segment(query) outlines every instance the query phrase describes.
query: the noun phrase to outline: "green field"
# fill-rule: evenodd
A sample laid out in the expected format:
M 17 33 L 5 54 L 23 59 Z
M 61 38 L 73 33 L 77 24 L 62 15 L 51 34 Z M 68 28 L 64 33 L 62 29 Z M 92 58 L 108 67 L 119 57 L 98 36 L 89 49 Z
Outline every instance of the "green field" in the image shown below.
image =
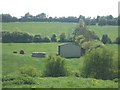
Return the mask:
M 47 52 L 48 55 L 53 54 L 55 54 L 59 51 L 57 51 L 57 47 L 59 43 L 42 43 L 38 44 L 34 43 L 16 43 L 10 43 L 6 44 L 2 44 L 3 52 L 3 59 L 2 64 L 3 72 L 3 76 L 11 75 L 15 76 L 13 77 L 19 76 L 19 71 L 21 68 L 25 68 L 30 67 L 36 68 L 40 75 L 44 70 L 45 68 L 45 62 L 46 62 L 45 58 L 39 58 L 31 57 L 31 53 L 35 51 L 38 51 Z M 83 57 L 79 58 L 65 59 L 66 64 L 67 68 L 68 69 L 70 74 L 68 77 L 64 77 L 54 78 L 52 77 L 44 78 L 40 76 L 39 77 L 35 77 L 34 80 L 38 84 L 28 85 L 24 85 L 12 84 L 12 85 L 7 82 L 6 82 L 4 87 L 30 87 L 49 88 L 54 87 L 52 88 L 58 87 L 62 87 L 66 88 L 71 87 L 75 88 L 76 87 L 82 88 L 97 87 L 101 88 L 105 87 L 109 88 L 110 87 L 117 87 L 117 85 L 118 83 L 113 82 L 115 81 L 107 80 L 98 80 L 91 78 L 89 78 L 75 77 L 75 73 L 80 73 L 80 70 L 82 66 L 83 61 L 84 61 Z M 117 45 L 113 44 L 115 45 L 107 45 L 107 48 L 111 48 L 111 49 L 114 53 L 114 58 L 117 62 L 118 53 L 118 49 Z M 21 55 L 18 53 L 19 54 L 14 54 L 13 51 L 20 51 L 20 49 L 24 49 L 26 53 L 27 54 Z M 94 83 L 97 82 L 99 83 Z M 59 83 L 56 83 L 57 82 Z
M 56 23 L 58 22 L 54 23 L 48 23 L 44 22 L 46 23 L 34 22 L 19 22 L 17 23 L 3 23 L 2 26 L 3 31 L 5 30 L 13 32 L 11 31 L 21 31 L 26 32 L 32 34 L 39 34 L 48 36 L 52 37 L 50 36 L 54 33 L 58 35 L 59 37 L 60 33 L 64 32 L 67 34 L 65 35 L 71 34 L 77 25 L 76 23 Z M 92 30 L 101 38 L 103 34 L 108 34 L 109 37 L 114 41 L 118 35 L 118 26 L 88 26 L 89 29 Z
M 91 78 L 76 77 L 76 73 L 79 74 L 81 73 L 81 69 L 83 64 L 84 59 L 84 55 L 80 58 L 71 58 L 67 59 L 66 57 L 65 62 L 66 66 L 69 71 L 69 76 L 63 77 L 43 77 L 41 76 L 43 72 L 45 69 L 46 58 L 39 58 L 31 57 L 32 52 L 46 52 L 48 57 L 48 55 L 54 55 L 58 53 L 58 46 L 60 43 L 56 42 L 58 43 L 6 43 L 0 44 L 1 47 L 2 45 L 2 72 L 4 78 L 9 80 L 7 82 L 7 80 L 3 83 L 3 87 L 10 88 L 56 88 L 117 88 L 118 86 L 118 82 L 116 82 L 113 80 L 103 80 Z M 61 33 L 65 31 L 66 35 L 73 33 L 72 32 L 75 28 L 77 24 L 73 23 L 45 23 L 35 22 L 37 23 L 31 22 L 21 22 L 19 23 L 3 23 L 3 32 L 4 30 L 11 31 L 21 31 L 26 32 L 32 34 L 38 34 L 51 36 L 54 32 L 57 36 Z M 108 34 L 113 41 L 115 40 L 115 39 L 118 35 L 118 27 L 116 26 L 87 26 L 91 29 L 90 30 L 96 31 L 94 32 L 101 38 L 103 34 Z M 31 77 L 21 76 L 20 73 L 20 69 L 23 68 L 27 68 L 30 67 L 37 69 L 38 75 L 37 77 Z M 114 44 L 109 44 L 105 46 L 112 51 L 114 55 L 113 56 L 115 62 L 118 62 L 118 45 Z M 25 80 L 29 80 L 25 82 L 31 83 L 33 81 L 32 80 L 36 83 L 32 84 L 21 84 L 23 79 L 23 78 L 28 78 Z M 25 52 L 25 54 L 23 55 L 19 54 L 19 52 L 22 48 Z M 13 51 L 17 51 L 18 52 L 17 54 L 13 53 Z

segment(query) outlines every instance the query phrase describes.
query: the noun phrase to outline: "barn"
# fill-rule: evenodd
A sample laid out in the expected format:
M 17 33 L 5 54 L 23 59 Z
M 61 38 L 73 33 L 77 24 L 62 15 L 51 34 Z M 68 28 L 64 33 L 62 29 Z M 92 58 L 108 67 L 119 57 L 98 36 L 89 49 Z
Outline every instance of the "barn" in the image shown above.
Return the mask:
M 78 58 L 82 56 L 83 52 L 83 48 L 80 47 L 80 46 L 73 43 L 66 43 L 64 44 L 60 44 L 58 47 L 58 55 L 59 55 L 66 58 Z

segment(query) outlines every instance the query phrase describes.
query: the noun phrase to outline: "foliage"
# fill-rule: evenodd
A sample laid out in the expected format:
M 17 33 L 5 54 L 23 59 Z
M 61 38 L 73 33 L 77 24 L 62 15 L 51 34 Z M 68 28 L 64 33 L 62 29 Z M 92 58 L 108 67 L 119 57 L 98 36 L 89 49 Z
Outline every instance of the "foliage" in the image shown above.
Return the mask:
M 41 35 L 35 35 L 33 38 L 33 42 L 37 43 L 42 42 L 42 40 Z
M 98 25 L 103 26 L 107 24 L 107 21 L 105 17 L 100 17 L 98 21 Z
M 46 69 L 44 73 L 44 76 L 48 76 L 55 77 L 65 76 L 67 73 L 65 66 L 65 63 L 64 59 L 59 56 L 49 56 L 47 59 Z
M 102 42 L 101 44 L 101 41 L 95 40 L 91 40 L 93 41 L 83 42 L 81 46 L 87 51 L 91 51 L 93 49 L 100 48 L 98 47 L 103 47 L 104 46 Z
M 82 71 L 82 76 L 85 77 L 91 77 L 99 79 L 110 79 L 117 78 L 112 75 L 114 74 L 113 71 L 114 71 L 113 68 L 113 53 L 107 49 L 105 48 L 99 48 L 94 50 L 93 50 L 86 55 L 85 58 L 85 59 Z
M 32 67 L 23 67 L 19 69 L 20 73 L 20 74 L 27 75 L 31 77 L 35 77 L 40 75 L 39 74 L 36 68 Z
M 85 41 L 95 40 L 95 39 L 99 40 L 99 38 L 94 32 L 89 30 L 84 24 L 84 23 L 83 19 L 82 22 L 80 19 L 79 26 L 73 31 L 74 39 L 77 39 L 75 38 L 79 39 L 76 37 L 79 37 L 81 34 L 82 36 L 83 37 Z M 76 41 L 78 42 L 78 40 Z
M 96 25 L 98 22 L 98 25 L 102 26 L 105 25 L 115 25 L 119 24 L 119 16 L 118 18 L 111 16 L 113 15 L 103 16 L 97 16 L 97 18 L 93 18 L 93 19 L 90 17 L 84 18 L 86 17 L 81 15 L 78 17 L 73 16 L 63 17 L 58 17 L 60 18 L 56 17 L 51 17 L 51 16 L 49 17 L 48 18 L 46 13 L 41 13 L 35 16 L 31 15 L 28 11 L 26 14 L 25 12 L 25 15 L 20 18 L 14 17 L 9 14 L 0 14 L 1 17 L 2 15 L 2 22 L 75 22 L 75 23 L 79 22 L 80 19 L 83 19 L 85 21 L 86 25 Z M 118 20 L 118 24 L 117 22 Z
M 117 37 L 115 42 L 118 44 L 120 44 L 120 36 L 118 37 Z
M 50 42 L 50 38 L 47 36 L 43 38 L 43 42 Z
M 56 36 L 56 34 L 53 34 L 51 38 L 51 39 L 52 42 L 56 42 L 57 41 Z
M 65 33 L 61 33 L 60 35 L 60 39 L 59 42 L 65 42 L 66 41 L 66 37 Z
M 105 44 L 111 44 L 112 42 L 110 38 L 109 38 L 107 34 L 104 34 L 102 37 L 101 41 Z
M 27 85 L 25 84 L 32 85 L 37 83 L 32 79 L 34 78 L 30 77 L 26 77 L 25 75 L 15 75 L 16 73 L 13 74 L 5 75 L 2 77 L 2 80 L 3 84 L 2 82 L 3 87 L 7 85 L 13 85 L 11 84 L 18 85 Z

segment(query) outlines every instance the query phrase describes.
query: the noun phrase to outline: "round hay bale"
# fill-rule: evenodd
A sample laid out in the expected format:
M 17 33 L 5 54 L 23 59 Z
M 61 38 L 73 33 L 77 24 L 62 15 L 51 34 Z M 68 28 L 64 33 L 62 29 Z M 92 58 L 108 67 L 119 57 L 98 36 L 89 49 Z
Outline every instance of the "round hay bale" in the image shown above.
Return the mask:
M 20 50 L 19 54 L 20 53 L 21 54 L 25 54 L 24 50 Z

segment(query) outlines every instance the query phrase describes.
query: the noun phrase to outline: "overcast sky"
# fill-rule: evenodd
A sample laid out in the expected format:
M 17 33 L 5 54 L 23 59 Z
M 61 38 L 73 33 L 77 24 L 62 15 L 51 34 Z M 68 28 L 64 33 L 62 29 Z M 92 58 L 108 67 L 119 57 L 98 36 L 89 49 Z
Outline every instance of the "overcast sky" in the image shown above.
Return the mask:
M 105 15 L 110 15 L 110 14 L 114 16 L 115 17 L 119 16 L 118 15 L 118 1 L 120 0 L 0 0 L 0 13 L 4 13 L 4 14 L 8 13 L 12 15 L 13 16 L 19 17 L 24 16 L 24 14 L 28 12 L 33 15 L 35 15 L 39 14 L 43 12 L 47 14 L 49 16 L 55 17 L 55 16 L 59 17 L 64 16 L 76 16 L 78 17 L 79 15 L 83 15 L 87 17 L 90 16 L 92 17 L 96 17 L 98 15 L 102 16 Z

